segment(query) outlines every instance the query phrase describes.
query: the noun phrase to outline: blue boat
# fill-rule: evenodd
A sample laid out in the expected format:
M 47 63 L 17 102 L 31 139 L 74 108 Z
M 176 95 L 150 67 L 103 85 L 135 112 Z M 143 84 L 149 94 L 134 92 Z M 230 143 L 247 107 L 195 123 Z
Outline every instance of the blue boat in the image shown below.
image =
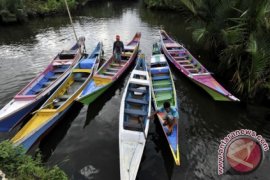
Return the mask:
M 102 43 L 98 43 L 95 49 L 91 55 L 87 55 L 81 59 L 79 63 L 73 68 L 71 73 L 55 92 L 54 92 L 35 114 L 15 136 L 11 140 L 12 143 L 16 145 L 23 145 L 24 149 L 29 150 L 34 143 L 38 142 L 43 136 L 47 132 L 53 128 L 60 120 L 63 116 L 70 108 L 75 101 L 75 100 L 90 80 L 98 68 L 101 57 L 102 51 Z
M 48 65 L 46 69 L 35 78 L 26 86 L 7 104 L 0 110 L 0 132 L 6 132 L 11 130 L 27 116 L 31 112 L 36 108 L 42 104 L 49 96 L 64 80 L 69 74 L 73 66 L 80 60 L 82 52 L 81 50 L 84 43 L 84 38 L 80 38 L 79 42 L 74 45 L 70 50 L 64 50 L 55 57 L 52 62 Z

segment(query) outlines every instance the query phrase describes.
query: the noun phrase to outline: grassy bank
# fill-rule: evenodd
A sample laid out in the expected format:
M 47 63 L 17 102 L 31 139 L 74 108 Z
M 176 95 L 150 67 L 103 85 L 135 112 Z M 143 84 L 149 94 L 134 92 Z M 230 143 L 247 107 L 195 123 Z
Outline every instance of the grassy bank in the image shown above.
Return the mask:
M 42 163 L 41 162 L 41 158 L 38 154 L 35 158 L 34 160 L 31 156 L 25 154 L 23 149 L 19 147 L 13 147 L 13 146 L 10 142 L 4 141 L 0 143 L 0 170 L 5 174 L 6 178 L 11 179 L 19 179 L 17 180 L 23 179 L 27 180 L 31 179 L 50 180 L 48 179 L 61 180 L 66 180 L 68 179 L 65 173 L 56 166 L 49 168 L 44 167 Z

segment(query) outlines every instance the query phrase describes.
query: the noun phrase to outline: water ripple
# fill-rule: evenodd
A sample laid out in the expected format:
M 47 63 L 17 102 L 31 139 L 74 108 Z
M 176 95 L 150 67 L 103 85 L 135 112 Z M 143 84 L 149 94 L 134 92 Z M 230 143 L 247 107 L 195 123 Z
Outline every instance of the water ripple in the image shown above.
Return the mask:
M 269 108 L 265 110 L 260 107 L 242 107 L 234 103 L 215 102 L 207 93 L 188 80 L 175 68 L 171 67 L 175 83 L 180 114 L 179 129 L 179 141 L 182 161 L 180 167 L 176 167 L 169 159 L 172 159 L 170 152 L 166 154 L 164 149 L 168 148 L 166 141 L 160 137 L 164 135 L 156 131 L 156 126 L 152 122 L 151 130 L 138 176 L 141 179 L 169 179 L 173 180 L 184 179 L 240 179 L 244 176 L 217 175 L 217 152 L 220 140 L 224 138 L 228 133 L 238 129 L 245 128 L 255 130 L 270 142 Z M 74 121 L 70 121 L 63 130 L 63 124 L 55 127 L 56 133 L 45 141 L 49 144 L 56 144 L 54 148 L 50 150 L 50 156 L 48 164 L 57 164 L 69 157 L 70 160 L 62 164 L 61 168 L 65 170 L 71 179 L 119 179 L 118 123 L 120 102 L 128 76 L 117 82 L 112 88 L 91 106 L 85 107 L 80 112 L 72 112 L 71 114 L 79 113 Z M 129 42 L 136 32 L 142 32 L 140 47 L 145 54 L 148 62 L 151 56 L 152 44 L 159 40 L 158 30 L 162 26 L 176 39 L 182 42 L 196 54 L 202 53 L 194 51 L 195 47 L 191 38 L 191 33 L 186 30 L 187 26 L 179 13 L 174 14 L 170 12 L 157 12 L 141 7 L 135 2 L 116 1 L 114 2 L 92 2 L 89 7 L 80 11 L 78 16 L 74 16 L 74 26 L 78 36 L 86 36 L 86 46 L 87 52 L 92 51 L 98 41 L 103 41 L 105 58 L 109 58 L 112 53 L 112 47 L 116 34 L 121 35 L 121 40 L 125 43 Z M 19 30 L 15 28 L 0 30 L 1 34 L 8 33 L 9 40 L 5 36 L 0 36 L 0 68 L 1 72 L 0 83 L 0 108 L 6 103 L 28 83 L 44 69 L 61 50 L 70 48 L 75 42 L 72 27 L 69 23 L 68 17 L 54 17 L 41 20 L 33 20 Z M 262 172 L 268 172 L 270 159 L 267 155 L 264 164 L 255 174 L 246 175 L 244 179 L 266 179 Z M 176 24 L 172 22 L 180 22 Z

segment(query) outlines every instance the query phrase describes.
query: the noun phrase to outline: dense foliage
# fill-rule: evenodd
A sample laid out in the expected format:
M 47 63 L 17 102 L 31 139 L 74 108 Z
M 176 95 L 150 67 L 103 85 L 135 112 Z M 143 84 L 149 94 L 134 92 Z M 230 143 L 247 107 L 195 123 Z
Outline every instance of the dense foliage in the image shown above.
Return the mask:
M 26 20 L 28 16 L 34 16 L 39 15 L 43 16 L 49 14 L 62 12 L 66 12 L 65 7 L 66 9 L 64 0 L 0 0 L 0 21 L 3 22 L 7 23 L 12 22 L 22 21 Z M 79 4 L 81 4 L 88 1 L 86 0 L 67 0 L 70 9 L 74 9 Z
M 193 39 L 212 52 L 217 58 L 220 70 L 228 72 L 235 86 L 235 90 L 244 97 L 249 98 L 254 98 L 259 93 L 265 92 L 269 94 L 270 88 L 270 35 L 270 0 L 264 0 L 257 1 L 253 0 L 180 0 L 177 2 L 166 0 L 145 0 L 145 1 L 149 7 L 156 7 L 163 5 L 174 9 L 176 5 L 180 8 L 177 8 L 186 18 L 190 23 L 191 28 L 193 31 Z
M 12 179 L 14 178 L 19 179 L 23 179 L 27 180 L 32 179 L 37 179 L 46 180 L 50 179 L 59 180 L 63 180 L 67 179 L 67 177 L 65 173 L 56 166 L 52 168 L 44 168 L 41 162 L 41 158 L 39 155 L 34 159 L 30 156 L 25 154 L 23 149 L 20 147 L 14 147 L 11 143 L 7 141 L 4 141 L 0 143 L 0 168 L 6 175 L 8 179 Z
M 64 9 L 66 9 L 64 0 L 34 0 L 36 1 L 30 0 L 23 0 L 25 6 L 27 10 L 28 11 L 32 12 L 41 13 L 41 14 L 54 12 L 63 11 L 61 10 L 67 11 Z M 76 1 L 74 0 L 67 0 L 70 9 L 71 7 L 71 9 L 75 8 L 76 4 Z
M 144 0 L 144 1 L 147 5 L 149 7 L 164 8 L 176 9 L 180 9 L 182 6 L 182 4 L 180 0 Z

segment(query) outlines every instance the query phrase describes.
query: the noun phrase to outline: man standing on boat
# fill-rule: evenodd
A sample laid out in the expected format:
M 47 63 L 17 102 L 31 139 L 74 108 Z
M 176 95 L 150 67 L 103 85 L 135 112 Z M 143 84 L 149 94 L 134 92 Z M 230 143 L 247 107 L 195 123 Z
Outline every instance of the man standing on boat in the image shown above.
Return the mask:
M 167 126 L 168 128 L 168 130 L 167 135 L 171 135 L 173 130 L 174 125 L 175 125 L 177 120 L 179 119 L 179 115 L 177 109 L 173 107 L 170 106 L 170 102 L 166 101 L 165 103 L 164 101 L 163 107 L 154 112 L 150 117 L 150 119 L 152 119 L 154 115 L 160 112 L 160 113 L 164 113 L 163 120 L 163 126 Z
M 120 36 L 118 35 L 116 35 L 116 40 L 113 45 L 113 51 L 115 62 L 118 62 L 120 67 L 121 64 L 121 55 L 124 50 L 124 45 L 122 41 L 120 41 Z

